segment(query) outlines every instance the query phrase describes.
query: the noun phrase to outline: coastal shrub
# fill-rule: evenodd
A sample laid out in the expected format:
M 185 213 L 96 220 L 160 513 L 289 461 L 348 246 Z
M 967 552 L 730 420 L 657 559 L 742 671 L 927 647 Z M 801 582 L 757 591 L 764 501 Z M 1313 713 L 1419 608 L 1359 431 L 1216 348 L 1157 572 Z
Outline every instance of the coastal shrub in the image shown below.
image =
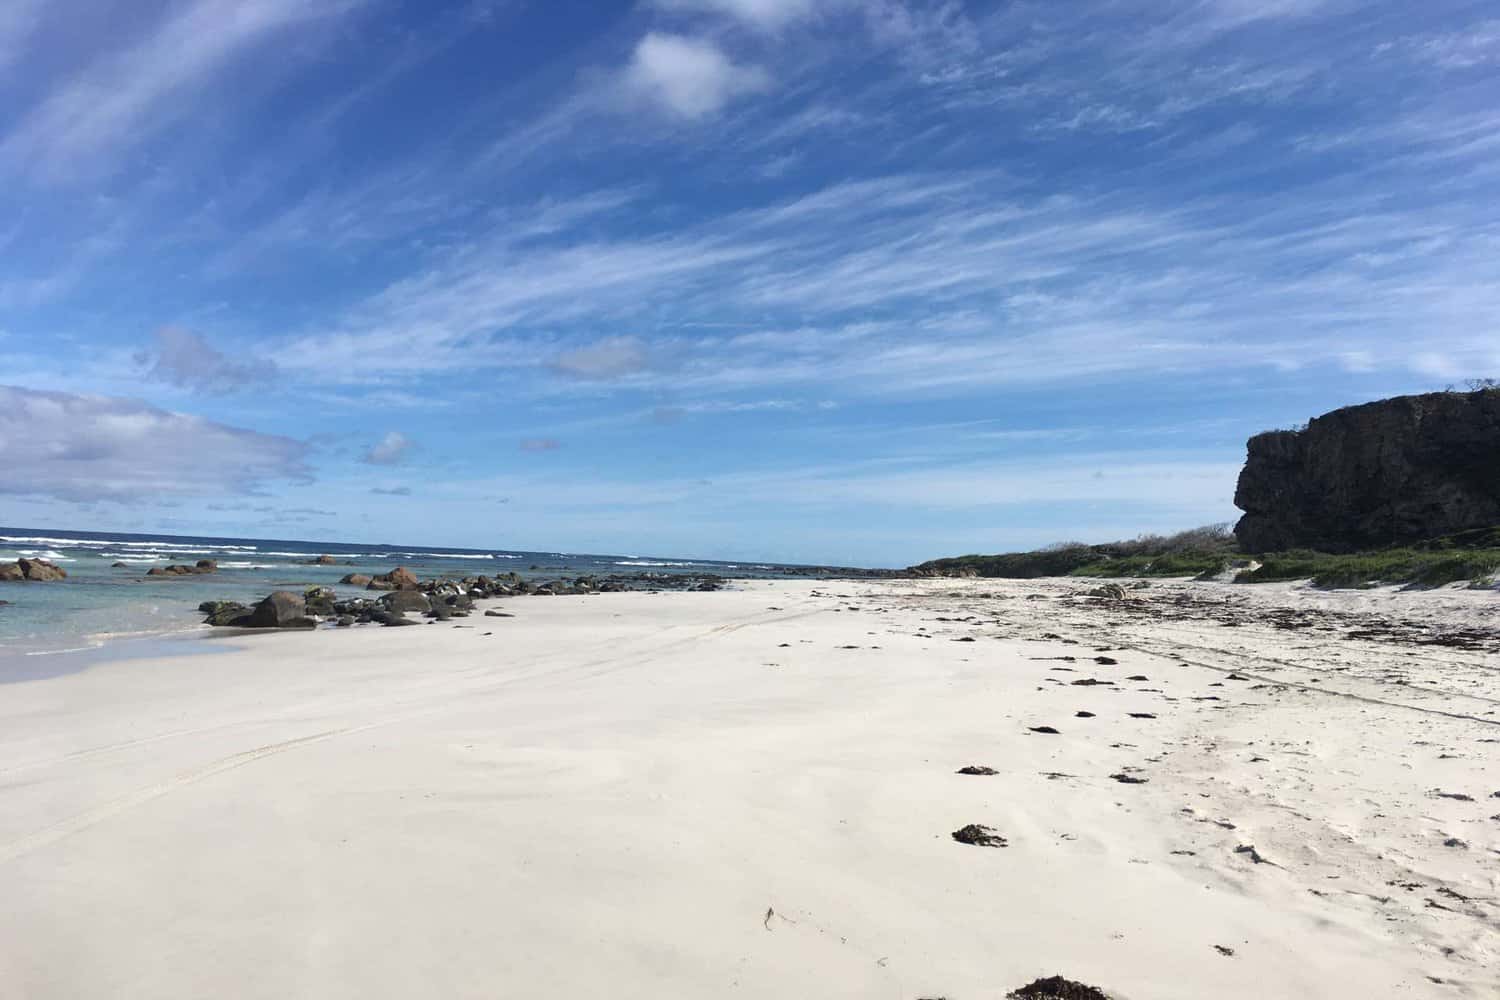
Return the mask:
M 1309 580 L 1316 586 L 1329 589 L 1352 589 L 1387 584 L 1402 584 L 1431 587 L 1486 577 L 1500 570 L 1500 548 L 1443 550 L 1398 548 L 1351 554 L 1327 554 L 1303 550 L 1266 555 L 1257 569 L 1240 573 L 1235 582 L 1253 583 L 1286 580 Z

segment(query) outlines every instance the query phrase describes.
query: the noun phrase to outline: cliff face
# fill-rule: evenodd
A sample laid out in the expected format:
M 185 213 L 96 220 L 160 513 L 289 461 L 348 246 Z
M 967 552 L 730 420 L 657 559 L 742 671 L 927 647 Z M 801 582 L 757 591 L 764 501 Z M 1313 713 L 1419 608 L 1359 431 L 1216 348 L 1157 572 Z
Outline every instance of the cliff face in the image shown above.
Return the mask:
M 1500 390 L 1467 393 L 1438 393 L 1394 398 L 1337 410 L 1312 420 L 1304 431 L 1271 431 L 1250 439 L 1234 502 L 1245 513 L 1234 530 L 1242 548 L 1252 553 L 1306 547 L 1335 553 L 1423 539 L 1477 527 L 1500 525 Z

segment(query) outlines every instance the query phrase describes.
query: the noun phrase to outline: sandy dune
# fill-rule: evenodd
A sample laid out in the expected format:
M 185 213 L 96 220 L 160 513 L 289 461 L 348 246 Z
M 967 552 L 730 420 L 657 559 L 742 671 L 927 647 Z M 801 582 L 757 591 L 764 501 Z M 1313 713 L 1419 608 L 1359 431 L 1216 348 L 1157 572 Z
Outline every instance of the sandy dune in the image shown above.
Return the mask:
M 79 673 L 0 687 L 0 996 L 35 998 L 704 997 L 995 998 L 1043 974 L 1062 973 L 1125 999 L 1495 997 L 1500 985 L 1500 662 L 1494 594 L 1312 594 L 1295 589 L 1156 583 L 1124 602 L 1086 598 L 1080 581 L 900 581 L 875 583 L 746 583 L 736 592 L 514 600 L 517 618 L 185 643 L 192 654 L 105 664 Z M 964 846 L 949 835 L 969 823 L 992 827 L 1008 847 Z M 955 775 L 963 765 L 988 765 L 995 776 Z

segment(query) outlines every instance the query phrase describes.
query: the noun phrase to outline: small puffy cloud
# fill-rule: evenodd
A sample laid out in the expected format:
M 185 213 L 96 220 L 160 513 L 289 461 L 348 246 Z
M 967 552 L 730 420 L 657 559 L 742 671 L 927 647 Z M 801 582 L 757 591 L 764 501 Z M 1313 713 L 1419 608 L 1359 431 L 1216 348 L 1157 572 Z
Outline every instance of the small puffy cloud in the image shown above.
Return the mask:
M 769 89 L 770 79 L 764 71 L 756 67 L 736 64 L 712 42 L 674 34 L 650 33 L 639 42 L 625 76 L 626 87 L 638 98 L 647 100 L 682 118 L 699 119 L 716 113 L 735 98 Z
M 216 423 L 191 415 L 163 410 L 133 399 L 32 390 L 13 386 L 0 387 L 0 494 L 48 497 L 71 502 L 160 500 L 166 497 L 254 493 L 273 480 L 310 481 L 311 475 L 305 461 L 309 446 L 299 441 Z
M 538 438 L 536 439 L 528 439 L 520 441 L 520 450 L 527 452 L 544 452 L 556 450 L 561 447 L 561 443 L 555 439 L 549 438 Z
M 231 358 L 215 348 L 199 334 L 177 327 L 164 327 L 156 332 L 154 350 L 142 352 L 135 357 L 138 363 L 148 366 L 147 375 L 153 379 L 199 392 L 220 394 L 233 392 L 273 379 L 278 371 L 275 364 L 268 360 L 256 358 Z
M 710 12 L 732 17 L 758 28 L 774 29 L 811 16 L 821 7 L 830 6 L 829 0 L 824 0 L 821 4 L 816 0 L 653 0 L 653 5 L 659 9 L 679 11 Z
M 553 362 L 553 369 L 563 375 L 586 380 L 600 380 L 618 378 L 644 371 L 650 364 L 645 346 L 636 338 L 621 336 L 602 339 L 592 344 L 561 353 Z
M 403 461 L 415 444 L 401 432 L 390 431 L 364 455 L 362 461 L 368 464 L 381 465 L 395 465 Z
M 373 487 L 369 492 L 375 495 L 403 497 L 408 497 L 412 495 L 412 490 L 407 487 L 399 487 L 389 488 Z

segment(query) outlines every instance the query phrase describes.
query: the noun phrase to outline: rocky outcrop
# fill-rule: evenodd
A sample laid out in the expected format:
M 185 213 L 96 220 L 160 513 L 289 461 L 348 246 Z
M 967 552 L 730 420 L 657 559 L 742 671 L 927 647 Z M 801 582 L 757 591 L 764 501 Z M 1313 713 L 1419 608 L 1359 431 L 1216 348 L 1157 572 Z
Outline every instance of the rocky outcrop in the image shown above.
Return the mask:
M 284 591 L 279 591 L 271 594 L 257 605 L 244 623 L 245 627 L 256 628 L 311 628 L 316 624 L 311 618 L 307 617 L 305 601 L 303 596 Z
M 146 575 L 152 577 L 169 577 L 212 574 L 218 571 L 216 560 L 202 559 L 192 566 L 182 565 L 170 565 L 163 567 L 155 567 L 149 570 Z
M 0 582 L 20 582 L 24 581 L 45 582 L 67 579 L 67 572 L 60 567 L 43 559 L 21 558 L 15 562 L 0 564 Z
M 416 590 L 419 586 L 419 580 L 415 575 L 403 567 L 398 567 L 388 573 L 379 575 L 372 578 L 365 587 L 370 590 Z
M 1344 552 L 1421 540 L 1474 528 L 1500 525 L 1500 389 L 1465 393 L 1439 393 L 1400 397 L 1336 410 L 1312 420 L 1304 430 L 1266 432 L 1250 439 L 1234 502 L 1246 513 L 1234 530 L 1242 550 L 1257 553 L 1299 548 Z

